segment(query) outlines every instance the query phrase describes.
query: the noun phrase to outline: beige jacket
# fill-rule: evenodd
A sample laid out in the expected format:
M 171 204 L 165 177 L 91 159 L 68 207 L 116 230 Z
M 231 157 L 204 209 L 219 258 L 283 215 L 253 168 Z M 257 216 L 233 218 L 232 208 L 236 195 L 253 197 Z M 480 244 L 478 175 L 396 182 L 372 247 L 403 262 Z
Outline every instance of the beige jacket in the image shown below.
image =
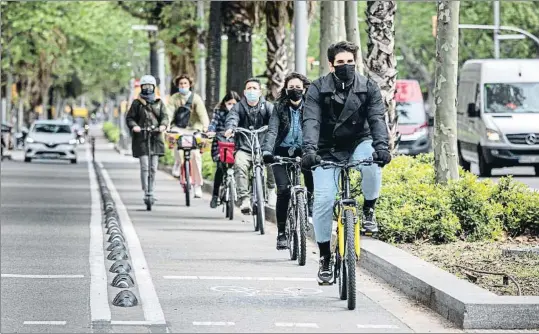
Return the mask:
M 210 120 L 206 108 L 202 99 L 198 94 L 192 92 L 191 94 L 194 94 L 191 108 L 191 112 L 188 127 L 188 129 L 198 130 L 202 131 L 208 128 Z M 169 99 L 167 105 L 167 111 L 169 118 L 169 120 L 173 121 L 174 114 L 177 109 L 182 106 L 186 103 L 188 98 L 179 93 L 174 93 Z

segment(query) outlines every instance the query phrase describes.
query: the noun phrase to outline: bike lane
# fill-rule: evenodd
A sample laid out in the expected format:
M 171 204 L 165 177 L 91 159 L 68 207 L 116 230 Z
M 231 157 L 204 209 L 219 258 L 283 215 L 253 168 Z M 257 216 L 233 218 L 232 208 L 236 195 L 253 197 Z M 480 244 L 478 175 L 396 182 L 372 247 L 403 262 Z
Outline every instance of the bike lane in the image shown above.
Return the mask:
M 321 288 L 316 282 L 317 264 L 316 245 L 309 241 L 307 248 L 307 264 L 301 268 L 296 261 L 290 261 L 288 251 L 276 251 L 276 227 L 266 222 L 266 235 L 254 232 L 252 218 L 236 211 L 234 220 L 225 219 L 222 207 L 210 209 L 208 194 L 200 199 L 192 199 L 190 208 L 185 206 L 185 198 L 178 180 L 160 170 L 157 175 L 155 196 L 157 200 L 151 213 L 145 210 L 137 164 L 132 163 L 133 158 L 118 155 L 115 159 L 101 161 L 122 201 L 116 207 L 124 207 L 139 239 L 159 302 L 155 307 L 162 309 L 169 331 L 174 332 L 405 332 L 414 332 L 410 322 L 422 322 L 422 328 L 449 328 L 434 316 L 424 316 L 423 310 L 398 296 L 366 274 L 359 273 L 356 311 L 348 311 L 346 302 L 339 299 L 337 285 Z M 411 315 L 412 319 L 401 321 Z

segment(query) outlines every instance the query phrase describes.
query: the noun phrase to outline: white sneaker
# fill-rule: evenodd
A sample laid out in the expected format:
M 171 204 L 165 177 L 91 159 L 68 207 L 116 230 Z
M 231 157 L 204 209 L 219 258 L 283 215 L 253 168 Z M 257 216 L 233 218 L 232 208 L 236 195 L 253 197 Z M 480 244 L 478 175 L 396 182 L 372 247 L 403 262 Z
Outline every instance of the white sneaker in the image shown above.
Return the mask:
M 175 177 L 180 177 L 180 164 L 177 162 L 176 162 L 173 167 L 172 170 L 172 175 Z
M 197 198 L 201 198 L 202 196 L 202 190 L 201 186 L 195 186 L 194 189 L 194 197 Z
M 269 206 L 275 207 L 276 205 L 277 196 L 276 193 L 275 189 L 269 189 L 268 192 L 268 202 Z

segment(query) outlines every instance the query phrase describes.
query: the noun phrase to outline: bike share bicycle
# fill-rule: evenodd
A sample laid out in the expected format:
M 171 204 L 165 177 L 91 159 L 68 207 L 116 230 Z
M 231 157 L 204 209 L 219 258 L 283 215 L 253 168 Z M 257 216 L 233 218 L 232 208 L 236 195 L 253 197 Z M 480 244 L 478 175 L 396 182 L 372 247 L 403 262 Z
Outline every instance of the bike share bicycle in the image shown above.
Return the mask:
M 219 195 L 220 205 L 223 205 L 223 209 L 225 212 L 225 217 L 233 221 L 234 213 L 234 204 L 237 200 L 237 195 L 236 190 L 233 166 L 235 161 L 234 156 L 235 142 L 217 141 L 218 147 L 220 163 L 221 163 L 224 169 L 223 178 Z
M 350 183 L 350 170 L 361 165 L 366 166 L 381 162 L 366 159 L 351 162 L 347 161 L 339 162 L 335 162 L 320 160 L 318 164 L 312 167 L 312 171 L 318 167 L 325 168 L 340 168 L 340 182 L 341 188 L 334 205 L 334 215 L 337 220 L 337 241 L 332 247 L 332 254 L 335 254 L 334 274 L 339 286 L 339 295 L 341 300 L 348 300 L 348 310 L 354 310 L 356 307 L 356 264 L 360 256 L 360 232 L 362 221 L 358 217 L 359 207 L 357 201 L 353 198 Z
M 265 214 L 265 205 L 266 201 L 265 196 L 266 191 L 265 187 L 264 168 L 260 143 L 257 135 L 264 132 L 268 129 L 267 125 L 255 130 L 251 126 L 249 130 L 241 127 L 236 127 L 234 131 L 243 135 L 246 139 L 251 149 L 252 164 L 250 181 L 251 185 L 251 200 L 253 221 L 255 233 L 259 231 L 261 235 L 265 234 L 264 228 Z
M 199 150 L 204 146 L 203 139 L 208 138 L 206 135 L 198 131 L 196 131 L 191 134 L 183 134 L 177 130 L 174 129 L 167 132 L 170 149 L 174 149 L 174 145 L 176 145 L 177 149 L 183 151 L 183 155 L 184 161 L 181 167 L 185 182 L 184 187 L 186 206 L 190 207 L 191 191 L 192 186 L 191 181 L 191 167 L 190 159 L 192 150 Z
M 152 149 L 151 151 L 152 143 L 152 138 L 155 138 L 155 133 L 160 133 L 159 128 L 154 126 L 141 128 L 141 131 L 144 135 L 144 139 L 146 143 L 147 147 L 148 155 L 148 181 L 145 194 L 144 201 L 145 202 L 147 211 L 151 211 L 155 200 L 153 196 L 153 174 L 151 170 L 152 166 Z
M 301 185 L 301 157 L 291 158 L 275 156 L 274 161 L 271 165 L 282 164 L 286 164 L 288 176 L 291 182 L 289 187 L 291 194 L 288 210 L 286 224 L 287 246 L 289 250 L 290 258 L 292 261 L 298 260 L 299 266 L 304 266 L 306 262 L 306 254 L 307 232 L 308 228 L 307 217 L 308 210 L 307 203 L 307 188 Z

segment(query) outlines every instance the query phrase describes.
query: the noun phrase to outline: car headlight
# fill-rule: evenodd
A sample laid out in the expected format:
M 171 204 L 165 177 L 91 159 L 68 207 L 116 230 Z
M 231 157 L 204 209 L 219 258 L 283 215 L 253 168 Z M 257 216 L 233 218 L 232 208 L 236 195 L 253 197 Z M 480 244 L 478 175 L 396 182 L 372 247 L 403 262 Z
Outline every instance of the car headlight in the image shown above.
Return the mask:
M 26 140 L 27 143 L 33 143 L 34 141 L 35 140 L 29 137 L 27 137 Z
M 69 142 L 69 144 L 74 145 L 78 142 L 77 141 L 76 139 L 71 139 Z
M 500 133 L 499 132 L 492 129 L 488 129 L 487 127 L 486 132 L 486 136 L 489 141 L 498 142 L 502 140 L 502 137 Z

